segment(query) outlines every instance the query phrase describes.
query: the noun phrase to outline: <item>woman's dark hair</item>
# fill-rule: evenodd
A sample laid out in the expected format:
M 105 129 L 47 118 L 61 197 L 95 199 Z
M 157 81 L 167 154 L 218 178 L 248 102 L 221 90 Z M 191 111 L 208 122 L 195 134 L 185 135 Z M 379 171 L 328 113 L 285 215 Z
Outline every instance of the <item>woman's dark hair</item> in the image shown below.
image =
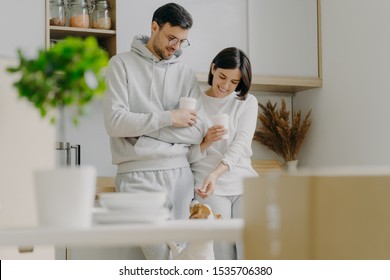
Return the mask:
M 175 3 L 168 3 L 158 8 L 153 14 L 152 21 L 156 21 L 161 28 L 165 23 L 169 23 L 173 26 L 179 26 L 184 29 L 190 29 L 193 23 L 192 16 L 181 6 Z
M 209 73 L 208 78 L 208 83 L 211 87 L 213 79 L 212 68 L 212 64 L 214 64 L 214 71 L 218 68 L 227 69 L 234 69 L 238 68 L 241 72 L 241 79 L 236 89 L 237 94 L 237 98 L 241 100 L 245 100 L 251 85 L 252 75 L 251 64 L 249 59 L 243 51 L 239 49 L 234 47 L 229 47 L 231 48 L 226 48 L 219 52 L 213 60 L 211 64 Z

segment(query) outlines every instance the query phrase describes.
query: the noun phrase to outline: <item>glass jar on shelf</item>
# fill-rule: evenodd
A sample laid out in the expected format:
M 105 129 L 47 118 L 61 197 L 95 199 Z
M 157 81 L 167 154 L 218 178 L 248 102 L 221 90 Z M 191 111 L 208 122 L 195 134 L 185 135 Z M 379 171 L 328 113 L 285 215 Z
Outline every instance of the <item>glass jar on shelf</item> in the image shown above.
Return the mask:
M 50 20 L 49 18 L 50 25 L 55 26 L 65 26 L 66 20 L 65 7 L 64 0 L 51 0 L 49 1 L 50 13 Z
M 109 2 L 106 0 L 97 0 L 91 2 L 92 8 L 92 17 L 91 24 L 92 28 L 99 29 L 104 29 L 108 30 L 111 29 L 111 8 Z
M 87 0 L 70 0 L 68 6 L 68 13 L 69 25 L 70 27 L 85 28 L 89 28 L 90 22 L 89 14 L 89 10 Z

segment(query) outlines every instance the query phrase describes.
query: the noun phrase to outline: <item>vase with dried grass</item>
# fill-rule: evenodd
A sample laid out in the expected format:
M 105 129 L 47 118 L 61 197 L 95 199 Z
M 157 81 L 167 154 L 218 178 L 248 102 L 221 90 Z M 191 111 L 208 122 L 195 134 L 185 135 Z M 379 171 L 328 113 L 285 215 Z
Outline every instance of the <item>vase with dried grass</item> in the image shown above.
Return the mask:
M 292 117 L 292 121 L 290 121 L 290 111 L 287 110 L 286 101 L 282 99 L 281 107 L 277 109 L 277 103 L 272 104 L 270 100 L 264 105 L 260 103 L 258 104 L 261 110 L 258 115 L 258 119 L 261 124 L 260 130 L 255 131 L 254 139 L 267 147 L 283 159 L 287 168 L 287 163 L 295 161 L 295 169 L 297 162 L 297 157 L 311 124 L 311 109 L 302 120 L 302 114 L 300 110 L 294 113 Z

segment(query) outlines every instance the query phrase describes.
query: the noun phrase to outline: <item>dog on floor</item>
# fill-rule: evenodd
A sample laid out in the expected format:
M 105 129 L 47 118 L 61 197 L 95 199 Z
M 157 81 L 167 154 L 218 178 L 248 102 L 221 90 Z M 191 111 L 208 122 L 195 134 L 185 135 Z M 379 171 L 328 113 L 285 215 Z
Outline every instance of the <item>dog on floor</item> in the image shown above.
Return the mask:
M 215 258 L 213 246 L 213 241 L 211 240 L 209 241 L 195 241 L 189 242 L 185 244 L 180 245 L 177 243 L 171 241 L 167 242 L 167 243 L 171 250 L 173 260 L 214 260 Z M 200 203 L 198 200 L 193 199 L 190 204 L 190 219 L 210 219 L 208 220 L 220 219 L 222 218 L 220 214 L 214 214 L 212 210 L 209 205 Z

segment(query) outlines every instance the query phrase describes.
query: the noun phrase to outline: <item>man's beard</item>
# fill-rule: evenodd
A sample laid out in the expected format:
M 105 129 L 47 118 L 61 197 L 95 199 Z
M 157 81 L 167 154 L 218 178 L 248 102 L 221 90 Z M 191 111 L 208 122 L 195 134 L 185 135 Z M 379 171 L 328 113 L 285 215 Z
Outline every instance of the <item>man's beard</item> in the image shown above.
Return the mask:
M 164 51 L 166 50 L 161 48 L 159 48 L 156 43 L 154 46 L 154 49 L 156 53 L 161 59 L 168 60 L 173 56 L 174 52 L 169 56 L 166 55 Z

